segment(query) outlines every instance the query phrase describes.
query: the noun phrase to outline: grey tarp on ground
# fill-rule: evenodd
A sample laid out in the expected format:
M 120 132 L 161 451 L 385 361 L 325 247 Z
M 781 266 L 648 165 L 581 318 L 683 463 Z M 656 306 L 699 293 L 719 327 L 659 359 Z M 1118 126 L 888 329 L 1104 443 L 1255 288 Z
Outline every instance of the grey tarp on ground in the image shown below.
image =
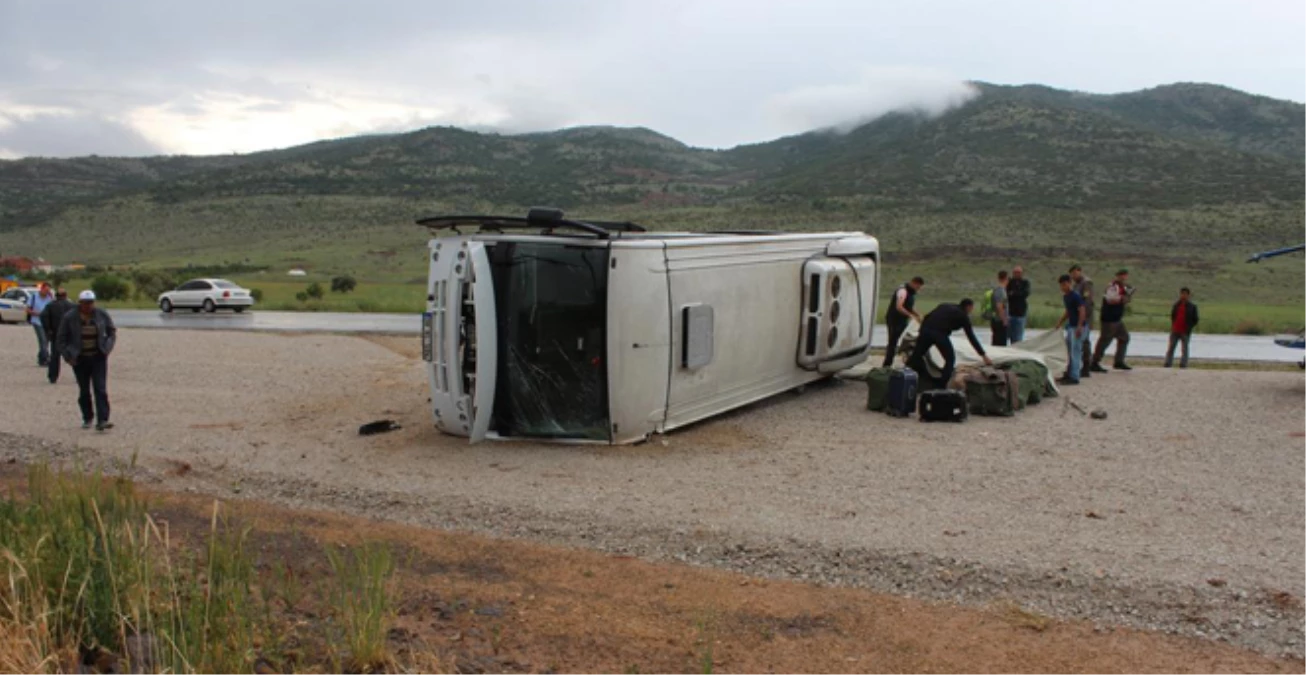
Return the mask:
M 1062 331 L 1048 330 L 1037 336 L 1021 342 L 1018 347 L 985 347 L 986 352 L 996 365 L 1023 360 L 1031 360 L 1043 364 L 1048 370 L 1048 383 L 1052 390 L 1058 391 L 1054 379 L 1067 368 L 1067 353 Z M 963 333 L 956 333 L 951 339 L 956 355 L 957 366 L 976 365 L 983 363 Z M 873 356 L 861 364 L 842 372 L 839 376 L 851 379 L 864 379 L 867 372 L 881 362 L 882 356 Z M 943 360 L 937 350 L 931 349 L 927 357 L 936 377 L 941 370 Z M 902 341 L 914 345 L 919 325 L 913 320 L 904 333 Z M 904 362 L 906 357 L 900 355 L 894 362 L 900 364 Z

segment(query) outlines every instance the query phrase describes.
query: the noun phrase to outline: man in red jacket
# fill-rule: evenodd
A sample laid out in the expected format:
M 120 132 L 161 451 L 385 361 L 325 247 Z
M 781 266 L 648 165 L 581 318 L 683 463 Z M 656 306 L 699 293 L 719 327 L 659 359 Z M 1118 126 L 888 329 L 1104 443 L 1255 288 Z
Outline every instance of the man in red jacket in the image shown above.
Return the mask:
M 1181 288 L 1179 300 L 1173 305 L 1171 313 L 1172 326 L 1170 331 L 1169 342 L 1164 363 L 1164 367 L 1168 368 L 1172 367 L 1175 349 L 1177 344 L 1182 344 L 1182 353 L 1180 368 L 1187 368 L 1189 356 L 1190 337 L 1199 320 L 1198 307 L 1190 301 L 1191 293 L 1190 288 Z

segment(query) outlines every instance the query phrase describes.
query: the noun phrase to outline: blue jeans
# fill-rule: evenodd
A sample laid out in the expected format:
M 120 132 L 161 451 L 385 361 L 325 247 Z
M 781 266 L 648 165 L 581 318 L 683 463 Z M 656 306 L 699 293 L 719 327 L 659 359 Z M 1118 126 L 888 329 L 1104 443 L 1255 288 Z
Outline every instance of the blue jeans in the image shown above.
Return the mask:
M 1080 375 L 1083 365 L 1083 355 L 1084 339 L 1087 335 L 1087 330 L 1082 334 L 1078 334 L 1078 327 L 1065 326 L 1065 340 L 1068 352 L 1067 378 L 1076 382 L 1080 379 Z
M 38 365 L 46 366 L 50 357 L 48 339 L 43 327 L 39 324 L 31 324 L 38 338 Z
M 1007 329 L 1009 341 L 1013 344 L 1023 341 L 1027 317 L 1021 316 L 1022 317 L 1009 316 L 1009 321 Z

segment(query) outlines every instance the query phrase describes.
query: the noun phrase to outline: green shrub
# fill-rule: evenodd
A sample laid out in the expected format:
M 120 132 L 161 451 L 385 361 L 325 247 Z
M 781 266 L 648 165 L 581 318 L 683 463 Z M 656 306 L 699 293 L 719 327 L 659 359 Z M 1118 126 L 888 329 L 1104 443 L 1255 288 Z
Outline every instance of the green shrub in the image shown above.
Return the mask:
M 308 292 L 301 291 L 296 293 L 295 297 L 300 303 L 304 303 L 308 301 L 309 297 Z
M 355 279 L 349 275 L 341 275 L 333 278 L 331 282 L 331 292 L 346 293 L 352 292 L 355 289 L 357 284 Z
M 123 279 L 115 275 L 104 274 L 95 278 L 91 284 L 91 288 L 95 293 L 98 300 L 108 302 L 128 299 L 130 295 L 130 285 Z
M 263 289 L 255 288 L 250 289 L 250 294 L 252 298 L 255 302 L 262 302 L 264 297 Z
M 308 286 L 305 292 L 308 297 L 315 299 L 320 299 L 325 295 L 322 287 L 319 282 L 314 282 Z

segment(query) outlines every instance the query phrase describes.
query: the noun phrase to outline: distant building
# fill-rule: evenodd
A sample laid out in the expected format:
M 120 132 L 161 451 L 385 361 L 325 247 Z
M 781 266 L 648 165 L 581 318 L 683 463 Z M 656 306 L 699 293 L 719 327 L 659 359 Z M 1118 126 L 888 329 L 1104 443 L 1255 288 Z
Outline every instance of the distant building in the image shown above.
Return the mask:
M 288 276 L 293 276 L 300 277 L 305 276 L 308 274 L 302 269 L 295 268 L 297 269 L 292 269 L 287 272 Z
M 32 272 L 37 262 L 29 258 L 21 256 L 9 256 L 7 257 L 0 257 L 0 268 L 8 269 L 12 269 L 21 274 L 27 274 Z

